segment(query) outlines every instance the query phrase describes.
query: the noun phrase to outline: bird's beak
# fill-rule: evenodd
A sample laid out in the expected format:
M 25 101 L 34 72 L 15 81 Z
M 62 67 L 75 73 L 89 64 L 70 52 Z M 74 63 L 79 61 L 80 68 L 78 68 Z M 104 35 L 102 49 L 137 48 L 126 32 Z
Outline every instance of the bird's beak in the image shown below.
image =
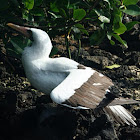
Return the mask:
M 7 25 L 17 31 L 21 33 L 28 38 L 32 37 L 31 36 L 29 32 L 27 32 L 31 29 L 29 27 L 25 27 L 17 25 L 12 23 L 8 23 Z

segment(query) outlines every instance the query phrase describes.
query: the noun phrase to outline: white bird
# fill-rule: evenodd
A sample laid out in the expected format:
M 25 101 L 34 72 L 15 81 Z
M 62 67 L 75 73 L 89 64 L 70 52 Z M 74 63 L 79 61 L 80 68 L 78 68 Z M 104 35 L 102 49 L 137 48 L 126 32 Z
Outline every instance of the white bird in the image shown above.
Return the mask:
M 134 122 L 135 118 L 132 114 L 125 109 L 121 104 L 138 103 L 138 101 L 123 99 L 125 98 L 113 98 L 110 89 L 113 85 L 112 80 L 100 73 L 96 71 L 89 67 L 84 66 L 70 59 L 64 57 L 56 58 L 49 58 L 49 55 L 52 49 L 52 44 L 50 39 L 48 35 L 45 31 L 39 29 L 26 27 L 21 26 L 9 23 L 7 25 L 20 32 L 29 38 L 32 38 L 33 40 L 32 46 L 26 46 L 22 54 L 22 61 L 26 75 L 31 84 L 37 89 L 47 94 L 50 94 L 51 99 L 55 102 L 62 105 L 72 108 L 77 109 L 96 109 L 101 107 L 107 113 L 117 122 L 121 124 L 125 123 L 129 125 L 132 124 L 136 126 L 136 123 Z

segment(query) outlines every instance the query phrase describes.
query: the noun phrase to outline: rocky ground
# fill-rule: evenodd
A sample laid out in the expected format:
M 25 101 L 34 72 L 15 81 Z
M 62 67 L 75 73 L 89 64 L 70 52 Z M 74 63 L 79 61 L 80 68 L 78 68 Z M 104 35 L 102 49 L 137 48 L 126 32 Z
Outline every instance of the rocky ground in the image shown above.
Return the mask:
M 5 47 L 1 47 L 0 56 L 0 140 L 47 140 L 73 140 L 71 139 L 80 140 L 140 140 L 140 105 L 124 105 L 137 119 L 136 121 L 137 125 L 136 127 L 127 125 L 121 126 L 115 123 L 108 118 L 105 114 L 98 116 L 94 117 L 92 110 L 77 110 L 69 109 L 65 107 L 58 105 L 52 102 L 48 96 L 40 92 L 33 88 L 25 77 L 25 76 L 21 62 L 21 60 L 12 57 L 8 55 L 3 51 Z M 84 37 L 82 41 L 83 47 L 81 50 L 80 55 L 77 59 L 77 43 L 73 41 L 70 42 L 70 47 L 72 51 L 72 58 L 87 66 L 94 68 L 99 71 L 111 78 L 120 91 L 120 96 L 131 98 L 138 100 L 140 100 L 140 41 L 139 30 L 136 28 L 128 34 L 123 36 L 128 42 L 129 49 L 127 49 L 120 45 L 110 46 L 108 40 L 99 46 L 90 46 L 87 39 Z M 66 51 L 64 45 L 64 40 L 61 36 L 53 40 L 53 44 L 57 47 L 59 51 L 58 54 L 61 56 L 66 56 Z M 110 66 L 114 64 L 118 64 L 121 65 L 117 68 L 108 68 L 105 66 Z

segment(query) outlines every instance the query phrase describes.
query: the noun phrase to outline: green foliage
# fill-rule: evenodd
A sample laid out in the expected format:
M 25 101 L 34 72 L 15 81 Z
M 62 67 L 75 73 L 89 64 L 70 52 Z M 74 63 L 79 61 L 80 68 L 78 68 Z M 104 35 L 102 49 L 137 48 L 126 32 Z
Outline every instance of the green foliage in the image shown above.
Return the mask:
M 118 34 L 112 34 L 112 36 L 122 44 L 127 48 L 128 46 L 127 47 L 127 42 L 123 40 L 122 39 Z
M 139 0 L 123 0 L 124 5 L 127 5 L 125 6 L 130 5 L 136 5 L 137 4 Z
M 139 0 L 93 0 L 52 0 L 24 0 L 20 1 L 16 0 L 1 0 L 0 11 L 0 28 L 6 25 L 6 23 L 10 22 L 18 24 L 23 24 L 35 26 L 39 26 L 42 29 L 48 32 L 51 37 L 55 37 L 57 35 L 65 35 L 67 51 L 70 56 L 69 43 L 69 37 L 76 39 L 80 43 L 81 43 L 80 39 L 83 34 L 89 37 L 90 43 L 93 45 L 97 45 L 101 43 L 105 38 L 109 39 L 111 44 L 115 46 L 115 40 L 119 41 L 122 44 L 128 48 L 127 44 L 121 37 L 121 35 L 128 31 L 132 29 L 135 24 L 139 24 L 139 21 L 134 21 L 124 24 L 122 19 L 125 13 L 129 15 L 135 16 L 140 15 L 140 8 L 137 4 Z M 11 42 L 13 46 L 15 52 L 20 55 L 24 47 L 20 44 L 24 44 L 23 39 L 21 41 L 23 42 L 18 43 L 11 38 Z M 90 26 L 88 25 L 93 25 L 97 27 L 89 34 L 89 31 L 86 29 Z M 3 39 L 5 35 L 0 34 Z M 18 35 L 17 38 L 20 39 Z M 81 46 L 81 44 L 78 45 Z
M 74 9 L 73 15 L 73 19 L 79 21 L 83 19 L 86 15 L 86 11 L 83 9 Z
M 90 43 L 93 44 L 99 45 L 103 40 L 105 36 L 105 31 L 103 30 L 96 30 L 90 37 Z
M 26 46 L 30 46 L 31 42 L 29 39 L 25 39 L 21 36 L 17 36 L 15 37 L 11 37 L 10 42 L 13 46 L 10 45 L 9 49 L 8 47 L 7 49 L 8 53 L 9 53 L 15 56 L 16 57 L 20 58 L 23 50 Z
M 125 13 L 130 15 L 135 16 L 140 15 L 140 7 L 136 5 L 128 5 L 126 8 L 126 10 L 124 10 Z
M 127 31 L 130 31 L 133 27 L 135 24 L 140 24 L 140 22 L 136 21 L 131 21 L 133 22 L 126 23 L 125 25 L 127 29 Z
M 114 29 L 114 33 L 117 33 L 119 35 L 124 33 L 127 29 L 125 25 L 121 22 L 119 22 L 115 24 Z
M 30 10 L 33 9 L 34 5 L 34 0 L 22 0 L 26 9 Z

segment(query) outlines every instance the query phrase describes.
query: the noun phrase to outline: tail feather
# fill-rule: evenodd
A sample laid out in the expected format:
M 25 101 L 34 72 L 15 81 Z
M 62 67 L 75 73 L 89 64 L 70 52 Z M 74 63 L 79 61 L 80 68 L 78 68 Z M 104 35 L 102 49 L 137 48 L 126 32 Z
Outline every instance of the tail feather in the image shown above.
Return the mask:
M 103 109 L 116 121 L 116 122 L 120 124 L 124 124 L 125 123 L 129 125 L 132 124 L 136 126 L 137 124 L 133 121 L 137 119 L 136 118 L 122 106 L 120 105 L 115 105 L 113 106 L 108 106 Z
M 130 104 L 140 104 L 140 102 L 132 99 L 130 99 L 119 97 L 121 98 L 115 98 L 110 104 L 109 102 L 109 106 L 119 105 Z

